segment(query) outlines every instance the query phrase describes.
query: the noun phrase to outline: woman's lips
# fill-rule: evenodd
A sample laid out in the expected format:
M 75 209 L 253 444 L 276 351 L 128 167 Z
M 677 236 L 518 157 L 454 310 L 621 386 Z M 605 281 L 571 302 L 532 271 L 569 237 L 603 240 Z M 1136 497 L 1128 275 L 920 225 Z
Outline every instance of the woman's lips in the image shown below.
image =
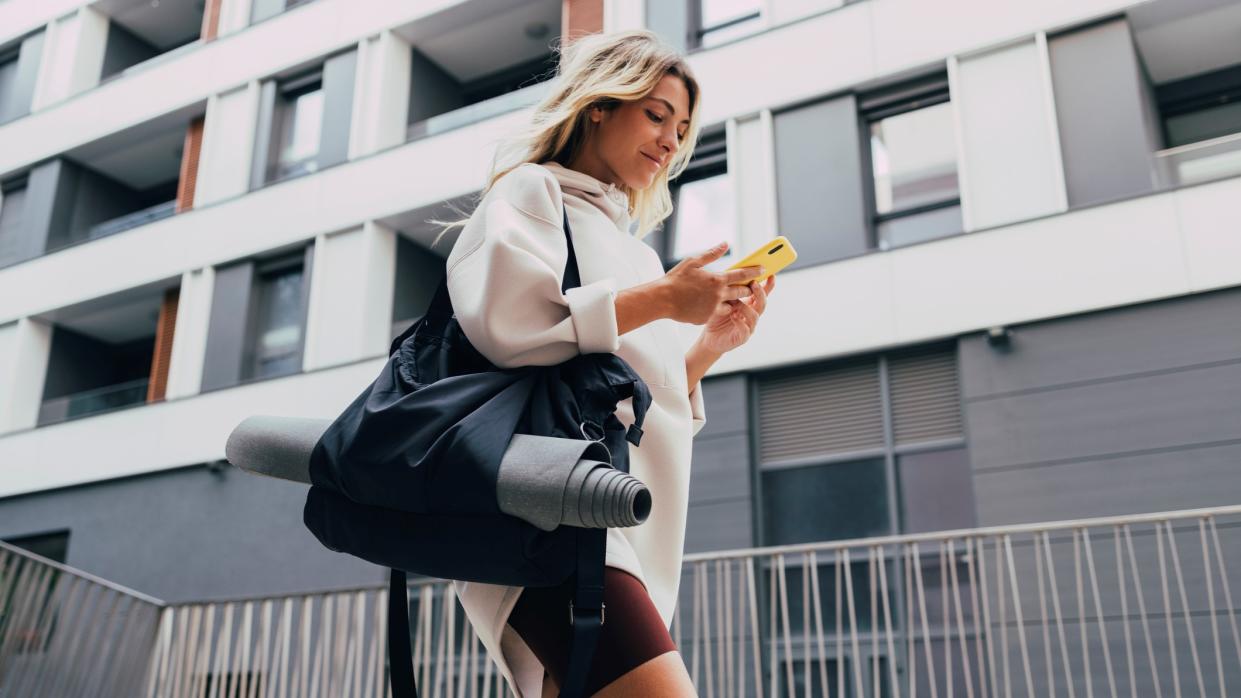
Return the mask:
M 645 157 L 657 170 L 662 164 L 657 160 L 642 152 L 643 157 Z

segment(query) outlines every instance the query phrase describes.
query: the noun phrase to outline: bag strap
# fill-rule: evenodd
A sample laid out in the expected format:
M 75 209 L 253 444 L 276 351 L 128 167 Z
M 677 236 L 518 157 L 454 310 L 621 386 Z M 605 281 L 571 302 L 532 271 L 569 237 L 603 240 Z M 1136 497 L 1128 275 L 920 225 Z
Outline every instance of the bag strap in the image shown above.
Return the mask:
M 577 533 L 577 555 L 575 592 L 569 608 L 573 639 L 566 679 L 560 693 L 561 698 L 582 698 L 604 617 L 603 590 L 607 529 L 578 528 Z M 391 692 L 392 698 L 418 698 L 412 663 L 406 572 L 392 567 L 390 574 L 388 609 L 388 642 Z M 580 277 L 567 214 L 566 206 L 562 214 L 568 252 L 561 287 L 563 293 L 580 285 Z M 453 313 L 444 275 L 426 314 L 447 320 Z M 388 355 L 393 353 L 419 323 L 415 322 L 393 342 Z

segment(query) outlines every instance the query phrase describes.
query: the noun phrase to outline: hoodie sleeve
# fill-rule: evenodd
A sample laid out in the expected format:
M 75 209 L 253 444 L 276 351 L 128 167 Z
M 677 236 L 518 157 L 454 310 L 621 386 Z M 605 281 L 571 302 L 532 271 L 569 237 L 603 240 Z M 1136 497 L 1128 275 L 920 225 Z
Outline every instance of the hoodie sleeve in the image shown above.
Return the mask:
M 562 202 L 559 187 L 550 174 L 539 174 L 542 168 L 521 166 L 498 180 L 460 234 L 447 261 L 447 286 L 456 316 L 467 337 L 481 354 L 500 368 L 528 365 L 554 365 L 581 353 L 612 353 L 620 348 L 614 301 L 616 292 L 614 279 L 605 279 L 560 293 L 568 249 L 561 221 Z

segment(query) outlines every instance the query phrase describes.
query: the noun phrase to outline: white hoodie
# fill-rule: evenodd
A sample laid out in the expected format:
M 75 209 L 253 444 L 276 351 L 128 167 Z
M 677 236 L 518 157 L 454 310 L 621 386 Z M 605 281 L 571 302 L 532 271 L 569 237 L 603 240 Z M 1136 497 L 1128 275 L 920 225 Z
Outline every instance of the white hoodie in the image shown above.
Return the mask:
M 523 164 L 496 181 L 466 224 L 447 260 L 448 289 L 457 318 L 470 341 L 490 361 L 500 367 L 557 364 L 579 353 L 611 352 L 628 362 L 649 386 L 653 400 L 645 420 L 641 445 L 629 447 L 630 473 L 648 486 L 653 499 L 649 518 L 640 526 L 608 530 L 606 565 L 629 572 L 643 582 L 666 626 L 671 624 L 680 582 L 687 508 L 692 438 L 706 423 L 700 385 L 688 391 L 683 344 L 674 321 L 664 318 L 618 336 L 614 304 L 615 292 L 662 277 L 664 272 L 658 253 L 629 232 L 628 198 L 617 186 L 551 162 Z M 523 588 L 454 581 L 454 586 L 471 624 L 518 698 L 540 698 L 544 667 L 506 621 Z M 563 194 L 582 285 L 562 294 L 559 287 L 568 252 L 561 220 Z M 626 427 L 633 423 L 631 399 L 619 403 L 616 416 Z M 547 620 L 568 623 L 568 609 L 563 616 Z

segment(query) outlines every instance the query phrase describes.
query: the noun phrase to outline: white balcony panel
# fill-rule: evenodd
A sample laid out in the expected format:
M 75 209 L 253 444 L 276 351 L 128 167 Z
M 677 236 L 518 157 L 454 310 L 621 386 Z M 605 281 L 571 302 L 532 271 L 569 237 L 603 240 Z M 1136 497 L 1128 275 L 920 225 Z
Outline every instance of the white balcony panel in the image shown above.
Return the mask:
M 4 477 L 0 479 L 0 497 L 131 475 L 223 459 L 226 440 L 233 428 L 249 415 L 266 414 L 296 417 L 336 417 L 378 373 L 383 361 L 371 360 L 336 368 L 263 381 L 229 389 L 96 415 L 0 437 L 0 463 L 4 463 Z
M 1139 0 L 1053 0 L 1030 3 L 998 3 L 985 0 L 948 0 L 939 3 L 922 0 L 867 0 L 776 28 L 747 39 L 691 54 L 690 62 L 703 88 L 704 123 L 714 123 L 729 117 L 750 114 L 764 108 L 774 108 L 946 60 L 948 56 L 973 51 L 1140 4 Z M 758 79 L 737 80 L 739 75 L 762 76 Z M 768 67 L 755 73 L 754 66 Z
M 776 193 L 771 155 L 771 121 L 765 117 L 737 121 L 730 131 L 728 158 L 728 166 L 734 187 L 739 237 L 737 248 L 730 251 L 736 260 L 780 233 L 775 228 L 775 199 Z
M 102 69 L 110 22 L 108 17 L 90 6 L 79 8 L 76 13 L 60 19 L 50 25 L 43 49 L 36 88 L 32 99 L 31 110 L 35 112 L 98 85 Z
M 50 353 L 52 329 L 47 323 L 31 318 L 24 318 L 13 323 L 0 325 L 0 435 L 8 431 L 31 428 L 36 424 Z
M 230 92 L 211 96 L 207 102 L 196 192 L 196 208 L 245 194 L 248 190 L 259 104 L 259 83 L 251 82 L 246 86 Z
M 90 4 L 90 0 L 2 0 L 0 4 L 0 45 L 22 36 L 48 24 L 57 18 L 71 13 L 78 7 Z
M 1001 324 L 1009 325 L 1154 300 L 1241 284 L 1241 235 L 1241 216 L 1233 202 L 1241 199 L 1241 177 L 1125 201 L 781 274 L 757 333 L 746 345 L 725 355 L 712 369 L 713 374 L 813 360 L 948 337 Z
M 643 28 L 645 22 L 645 3 L 638 0 L 604 0 L 604 31 L 612 32 Z
M 398 0 L 317 0 L 272 19 L 168 59 L 132 75 L 110 81 L 94 89 L 0 128 L 0 176 L 165 113 L 202 101 L 210 95 L 232 90 L 254 79 L 263 78 L 357 44 L 363 38 L 458 4 L 462 0 L 431 0 L 415 3 Z
M 396 261 L 396 232 L 371 221 L 361 228 L 317 237 L 311 280 L 309 316 L 303 366 L 307 370 L 339 364 L 384 354 L 389 344 L 391 328 Z
M 56 252 L 0 271 L 0 323 L 152 282 L 178 276 L 183 272 L 232 261 L 324 234 L 356 227 L 363 222 L 441 202 L 479 189 L 487 176 L 496 142 L 529 118 L 529 110 L 521 110 L 472 126 L 422 140 L 269 187 L 215 205 L 197 209 L 119 234 Z M 74 279 L 74 283 L 59 283 L 59 279 Z
M 1066 210 L 1066 203 L 1054 112 L 1050 107 L 1051 93 L 1036 40 L 1031 39 L 996 50 L 960 58 L 955 75 L 952 101 L 961 123 L 961 174 L 968 179 L 965 205 L 968 212 L 967 229 L 986 228 Z
M 211 302 L 214 286 L 214 268 L 208 267 L 184 273 L 182 276 L 166 390 L 166 399 L 173 399 L 197 394 L 200 390 L 205 357 Z
M 1241 189 L 1236 178 L 1178 190 L 1172 196 L 1183 235 L 1185 260 L 1192 290 L 1198 291 L 1238 284 L 1238 270 L 1241 266 L 1241 206 L 1236 205 L 1241 199 Z
M 838 8 L 845 4 L 845 0 L 769 0 L 768 5 L 770 9 L 769 16 L 770 25 L 775 26 L 800 19 L 816 13 Z

